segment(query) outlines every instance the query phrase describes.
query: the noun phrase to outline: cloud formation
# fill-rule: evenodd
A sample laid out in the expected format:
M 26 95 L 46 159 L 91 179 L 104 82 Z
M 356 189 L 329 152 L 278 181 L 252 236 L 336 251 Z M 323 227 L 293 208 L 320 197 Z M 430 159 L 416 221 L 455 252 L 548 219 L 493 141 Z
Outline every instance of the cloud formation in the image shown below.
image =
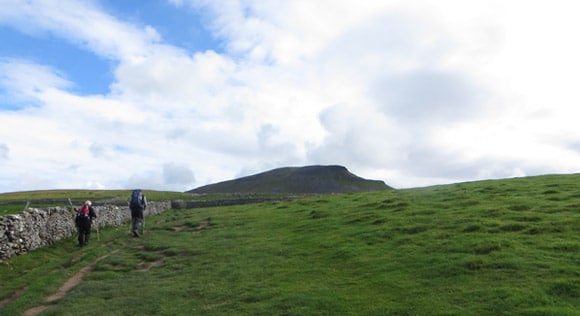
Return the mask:
M 75 92 L 75 83 L 65 69 L 57 68 L 47 60 L 22 56 L 0 56 L 0 173 L 0 191 L 60 188 L 142 188 L 183 191 L 209 183 L 285 166 L 315 164 L 341 164 L 362 177 L 383 180 L 395 188 L 536 174 L 577 172 L 580 168 L 580 133 L 576 123 L 578 98 L 573 83 L 580 66 L 574 31 L 580 25 L 572 14 L 578 5 L 558 0 L 550 4 L 509 1 L 382 1 L 230 1 L 226 3 L 197 0 L 166 1 L 165 6 L 203 18 L 206 29 L 219 45 L 211 49 L 198 49 L 168 43 L 152 21 L 128 18 L 98 2 L 7 1 L 0 4 L 0 25 L 27 38 L 56 38 L 106 61 L 113 78 L 106 93 L 88 95 Z M 545 23 L 536 23 L 539 15 Z
M 5 144 L 0 144 L 0 159 L 8 159 L 9 151 L 9 149 L 7 145 Z

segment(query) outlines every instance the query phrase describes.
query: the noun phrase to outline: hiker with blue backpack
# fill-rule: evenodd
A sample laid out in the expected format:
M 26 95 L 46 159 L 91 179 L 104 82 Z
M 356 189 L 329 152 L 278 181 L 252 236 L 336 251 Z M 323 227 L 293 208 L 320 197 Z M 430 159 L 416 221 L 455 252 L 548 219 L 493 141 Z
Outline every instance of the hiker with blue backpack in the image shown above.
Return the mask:
M 92 220 L 97 217 L 96 213 L 93 208 L 91 201 L 87 200 L 77 211 L 75 221 L 78 231 L 78 237 L 79 247 L 87 246 L 89 242 L 91 230 Z
M 138 237 L 140 236 L 139 232 L 143 223 L 143 215 L 145 208 L 146 210 L 147 204 L 146 197 L 140 189 L 136 189 L 132 191 L 131 198 L 129 205 L 131 212 L 132 224 L 131 226 L 134 237 Z

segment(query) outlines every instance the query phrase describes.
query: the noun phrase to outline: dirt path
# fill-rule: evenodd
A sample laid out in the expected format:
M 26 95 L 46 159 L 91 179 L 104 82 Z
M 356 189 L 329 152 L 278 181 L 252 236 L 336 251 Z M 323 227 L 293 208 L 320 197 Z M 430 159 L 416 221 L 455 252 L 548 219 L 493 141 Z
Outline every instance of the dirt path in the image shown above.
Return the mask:
M 28 290 L 28 287 L 26 286 L 16 291 L 12 296 L 1 301 L 0 302 L 0 312 L 10 303 L 15 300 L 23 294 Z
M 51 306 L 53 302 L 66 296 L 67 292 L 79 284 L 82 280 L 85 274 L 93 270 L 100 261 L 121 250 L 119 249 L 115 249 L 92 262 L 78 271 L 63 284 L 57 291 L 46 298 L 44 304 L 26 310 L 23 314 L 25 316 L 36 316 Z M 3 308 L 26 292 L 29 287 L 25 287 L 15 292 L 15 294 L 11 297 L 0 301 L 0 313 Z M 141 272 L 148 272 L 151 268 L 160 266 L 164 264 L 164 260 L 161 259 L 154 262 L 146 263 L 142 264 L 137 267 L 137 270 Z M 206 218 L 197 226 L 193 229 L 196 233 L 211 227 L 210 218 Z M 178 232 L 186 228 L 184 227 L 174 227 L 174 231 Z M 80 257 L 73 260 L 75 261 L 80 260 Z
M 94 269 L 98 262 L 119 251 L 119 249 L 116 249 L 98 258 L 94 261 L 88 265 L 82 268 L 65 282 L 56 292 L 48 296 L 45 301 L 45 304 L 26 310 L 23 315 L 26 316 L 33 316 L 37 315 L 46 309 L 50 307 L 51 303 L 55 301 L 64 297 L 66 293 L 77 285 L 81 282 L 84 275 Z

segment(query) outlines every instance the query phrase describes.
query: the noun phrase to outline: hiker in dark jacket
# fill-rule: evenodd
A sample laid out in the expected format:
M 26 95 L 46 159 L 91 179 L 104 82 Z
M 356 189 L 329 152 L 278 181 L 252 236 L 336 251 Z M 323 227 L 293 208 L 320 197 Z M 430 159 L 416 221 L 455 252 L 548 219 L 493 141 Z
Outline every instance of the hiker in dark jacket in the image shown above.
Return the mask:
M 135 237 L 140 237 L 139 232 L 143 223 L 144 211 L 146 209 L 147 205 L 146 197 L 145 196 L 140 189 L 137 189 L 132 192 L 130 203 L 130 206 L 132 222 L 132 232 Z
M 92 220 L 97 217 L 96 213 L 93 208 L 91 201 L 88 200 L 78 209 L 75 221 L 78 231 L 78 237 L 79 247 L 82 247 L 88 245 L 90 237 L 91 230 Z

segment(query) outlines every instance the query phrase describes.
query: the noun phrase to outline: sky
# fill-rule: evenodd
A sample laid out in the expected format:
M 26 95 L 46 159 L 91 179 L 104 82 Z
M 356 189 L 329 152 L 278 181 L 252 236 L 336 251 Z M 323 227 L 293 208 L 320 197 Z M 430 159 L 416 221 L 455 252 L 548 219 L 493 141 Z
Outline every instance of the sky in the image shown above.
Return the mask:
M 54 0 L 0 0 L 0 192 L 54 189 L 143 189 L 181 191 L 287 166 L 342 165 L 358 176 L 380 181 L 399 189 L 479 180 L 580 172 L 580 96 L 578 92 L 580 60 L 579 18 L 580 2 L 572 0 L 533 1 L 527 0 L 400 0 L 123 0 L 58 1 Z

